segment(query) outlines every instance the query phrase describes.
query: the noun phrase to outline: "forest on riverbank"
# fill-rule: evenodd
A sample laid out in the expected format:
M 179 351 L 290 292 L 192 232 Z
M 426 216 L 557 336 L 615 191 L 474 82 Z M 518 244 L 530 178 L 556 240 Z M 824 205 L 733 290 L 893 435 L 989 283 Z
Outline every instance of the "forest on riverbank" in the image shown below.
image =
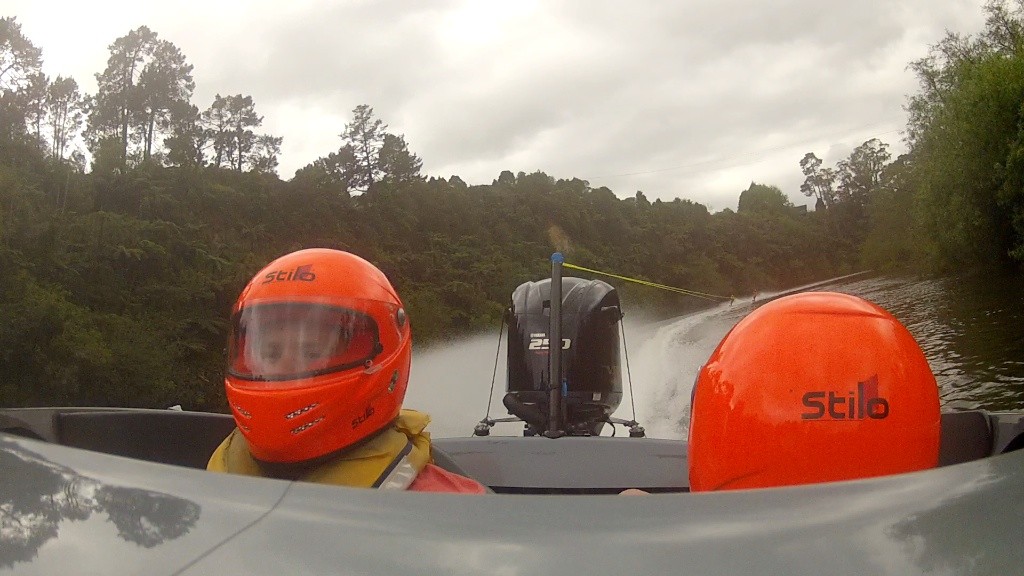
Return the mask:
M 946 273 L 977 267 L 1020 268 L 1024 258 L 1024 29 L 1020 9 L 990 1 L 986 30 L 974 38 L 951 33 L 911 66 L 920 79 L 920 91 L 909 98 L 908 153 L 892 159 L 886 143 L 870 139 L 833 167 L 809 152 L 799 164 L 805 176 L 802 192 L 816 201 L 814 211 L 793 206 L 778 187 L 760 182 L 738 191 L 737 209 L 711 213 L 705 206 L 683 199 L 649 201 L 642 191 L 626 195 L 576 179 L 555 179 L 541 172 L 503 171 L 488 185 L 469 186 L 459 177 L 424 177 L 421 159 L 365 104 L 354 109 L 336 151 L 313 161 L 285 181 L 275 173 L 281 138 L 257 132 L 261 121 L 251 96 L 218 96 L 206 111 L 192 103 L 191 67 L 179 49 L 143 26 L 114 41 L 107 69 L 97 74 L 97 94 L 82 94 L 73 78 L 48 78 L 41 73 L 42 54 L 11 17 L 0 19 L 0 306 L 0 405 L 117 405 L 220 410 L 223 406 L 222 376 L 228 312 L 243 284 L 270 259 L 297 248 L 323 246 L 349 250 L 379 265 L 405 300 L 419 346 L 496 328 L 514 287 L 546 276 L 551 252 L 560 249 L 573 264 L 725 297 L 793 286 L 862 269 Z M 623 300 L 668 316 L 708 304 L 706 300 L 609 281 L 623 289 Z M 90 160 L 73 144 L 83 141 Z

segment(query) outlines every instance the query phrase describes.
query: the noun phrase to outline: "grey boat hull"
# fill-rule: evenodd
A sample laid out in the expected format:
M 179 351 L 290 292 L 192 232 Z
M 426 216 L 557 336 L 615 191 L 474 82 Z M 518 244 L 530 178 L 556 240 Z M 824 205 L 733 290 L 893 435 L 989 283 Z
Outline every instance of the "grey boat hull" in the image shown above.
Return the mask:
M 1024 451 L 997 454 L 1015 443 L 1021 424 L 1020 414 L 987 414 L 949 420 L 965 429 L 956 452 L 944 437 L 945 465 L 933 470 L 866 480 L 777 489 L 685 494 L 685 443 L 635 438 L 473 438 L 436 440 L 444 459 L 502 492 L 528 492 L 479 496 L 384 492 L 217 474 L 190 467 L 231 422 L 222 416 L 160 411 L 27 409 L 0 411 L 0 531 L 0 571 L 28 574 L 529 574 L 993 574 L 1019 573 L 1024 564 L 1019 535 L 1024 525 Z M 147 424 L 167 435 L 160 438 L 168 450 L 147 461 L 127 452 L 161 452 L 145 446 Z M 638 497 L 579 495 L 615 491 L 622 484 L 675 492 Z M 115 426 L 134 418 L 140 430 Z M 102 445 L 103 435 L 121 440 Z M 983 438 L 966 438 L 972 428 Z

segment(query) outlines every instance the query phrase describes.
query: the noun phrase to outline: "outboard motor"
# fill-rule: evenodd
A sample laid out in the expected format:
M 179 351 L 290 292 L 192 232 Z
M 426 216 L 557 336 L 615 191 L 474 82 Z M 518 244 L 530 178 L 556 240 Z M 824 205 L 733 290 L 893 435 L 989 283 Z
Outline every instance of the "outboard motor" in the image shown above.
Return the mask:
M 602 281 L 562 277 L 561 374 L 561 421 L 566 435 L 598 435 L 621 401 L 623 392 L 620 366 L 619 323 L 622 317 L 618 295 L 613 287 Z M 524 283 L 514 290 L 509 314 L 507 391 L 503 402 L 510 413 L 526 422 L 526 436 L 547 432 L 549 407 L 549 357 L 551 344 L 549 340 L 551 279 Z

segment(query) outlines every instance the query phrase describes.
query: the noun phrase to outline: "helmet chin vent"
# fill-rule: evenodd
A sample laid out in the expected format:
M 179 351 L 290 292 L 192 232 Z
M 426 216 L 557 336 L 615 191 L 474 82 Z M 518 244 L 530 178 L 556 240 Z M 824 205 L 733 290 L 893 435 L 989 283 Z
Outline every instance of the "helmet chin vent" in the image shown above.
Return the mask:
M 240 415 L 246 418 L 252 418 L 252 414 L 238 405 L 235 405 L 234 408 Z
M 315 408 L 320 404 L 317 402 L 304 407 L 294 411 L 285 415 L 285 419 L 288 420 L 294 419 L 296 417 L 306 413 Z
M 295 435 L 299 434 L 312 427 L 325 419 L 321 416 L 309 422 L 295 428 L 291 430 L 291 434 Z

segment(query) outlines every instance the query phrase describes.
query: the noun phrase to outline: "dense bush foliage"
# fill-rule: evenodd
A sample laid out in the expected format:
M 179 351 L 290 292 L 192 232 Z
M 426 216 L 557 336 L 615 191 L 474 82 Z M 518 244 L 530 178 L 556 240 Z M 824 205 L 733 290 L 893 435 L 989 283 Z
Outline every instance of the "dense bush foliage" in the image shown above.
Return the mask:
M 378 264 L 389 276 L 407 304 L 419 344 L 496 327 L 513 287 L 548 275 L 550 252 L 561 248 L 575 264 L 716 294 L 731 295 L 802 283 L 852 269 L 854 263 L 844 245 L 829 242 L 827 214 L 771 209 L 711 214 L 702 206 L 683 200 L 649 203 L 641 194 L 623 201 L 606 189 L 591 189 L 582 180 L 557 181 L 542 174 L 505 175 L 491 186 L 468 187 L 440 179 L 397 186 L 380 185 L 356 197 L 310 188 L 268 175 L 208 167 L 179 168 L 142 165 L 121 174 L 78 173 L 40 158 L 0 166 L 0 308 L 6 312 L 0 335 L 0 403 L 7 405 L 54 404 L 98 404 L 216 408 L 222 403 L 220 380 L 229 308 L 245 282 L 272 258 L 301 247 L 324 246 L 352 251 Z M 706 303 L 696 298 L 624 286 L 627 301 L 675 313 Z

